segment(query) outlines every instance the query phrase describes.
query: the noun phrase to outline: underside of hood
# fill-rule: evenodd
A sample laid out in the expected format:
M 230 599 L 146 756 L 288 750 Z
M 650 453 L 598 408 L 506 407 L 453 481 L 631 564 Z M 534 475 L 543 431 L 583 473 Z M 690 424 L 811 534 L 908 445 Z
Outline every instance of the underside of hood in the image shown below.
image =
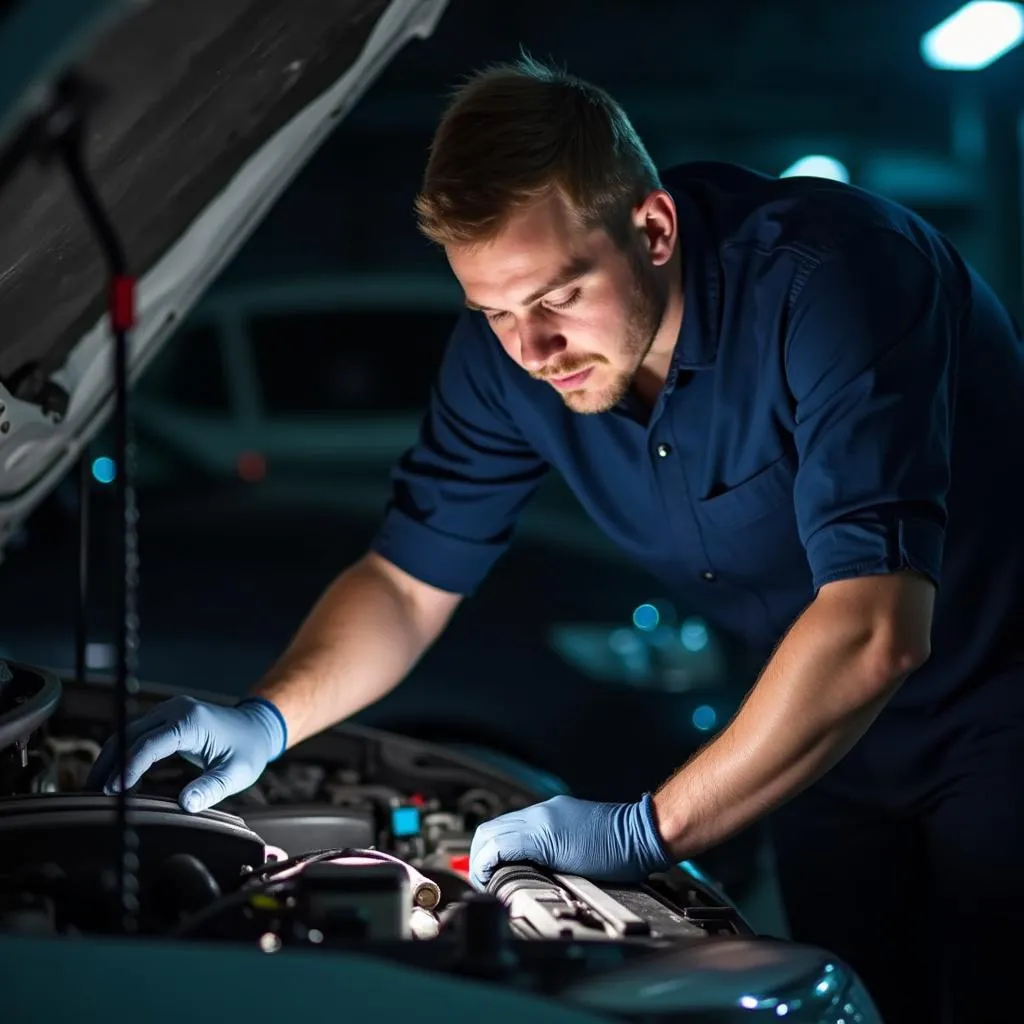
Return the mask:
M 155 0 L 116 5 L 78 48 L 64 45 L 59 69 L 50 59 L 34 92 L 72 65 L 97 96 L 87 116 L 84 146 L 86 166 L 126 251 L 130 272 L 138 277 L 138 323 L 130 342 L 132 374 L 136 375 L 250 234 L 318 146 L 408 40 L 429 35 L 448 0 Z M 0 497 L 0 540 L 54 485 L 108 414 L 112 390 L 111 338 L 105 322 L 106 272 L 102 255 L 60 165 L 26 160 L 0 186 Z M 15 14 L 0 20 L 0 43 Z M 11 132 L 9 108 L 3 128 Z

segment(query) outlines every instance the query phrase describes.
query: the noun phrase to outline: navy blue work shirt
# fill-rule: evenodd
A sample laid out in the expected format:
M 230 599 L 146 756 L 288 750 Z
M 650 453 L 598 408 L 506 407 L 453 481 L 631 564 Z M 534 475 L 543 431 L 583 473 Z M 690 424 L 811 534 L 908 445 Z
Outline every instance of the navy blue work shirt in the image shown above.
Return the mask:
M 550 385 L 533 379 L 505 354 L 481 312 L 462 315 L 448 346 L 420 437 L 395 470 L 393 499 L 372 548 L 413 576 L 446 591 L 468 595 L 509 545 L 517 516 L 550 468 L 560 472 L 589 514 L 611 539 L 710 622 L 767 655 L 821 586 L 833 581 L 912 568 L 938 584 L 931 659 L 900 689 L 893 704 L 934 710 L 1018 657 L 1024 585 L 1024 350 L 1013 322 L 991 291 L 942 235 L 906 208 L 855 188 L 819 179 L 775 179 L 731 165 L 700 162 L 664 172 L 663 181 L 679 208 L 685 295 L 683 322 L 666 384 L 650 416 L 637 414 L 628 403 L 596 416 L 572 413 Z

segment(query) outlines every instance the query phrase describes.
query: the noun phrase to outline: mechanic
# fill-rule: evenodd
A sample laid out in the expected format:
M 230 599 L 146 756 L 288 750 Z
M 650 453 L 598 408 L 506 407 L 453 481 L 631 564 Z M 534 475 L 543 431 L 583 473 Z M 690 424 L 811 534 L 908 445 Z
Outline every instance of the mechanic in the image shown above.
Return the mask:
M 250 785 L 282 750 L 368 706 L 402 680 L 509 544 L 517 515 L 553 466 L 608 535 L 714 624 L 764 653 L 766 666 L 732 721 L 657 791 L 626 805 L 559 797 L 483 824 L 473 838 L 471 877 L 482 886 L 500 862 L 523 860 L 598 879 L 636 879 L 714 846 L 771 812 L 784 899 L 793 938 L 824 946 L 857 968 L 889 1020 L 983 1021 L 1015 985 L 1009 928 L 1024 923 L 1024 643 L 1020 629 L 1024 584 L 1024 360 L 1018 329 L 991 291 L 945 238 L 909 210 L 853 187 L 816 179 L 776 179 L 723 163 L 688 164 L 659 174 L 622 109 L 601 90 L 526 58 L 477 74 L 458 90 L 436 133 L 416 208 L 422 232 L 443 248 L 468 306 L 450 340 L 418 442 L 395 469 L 392 501 L 370 551 L 332 584 L 269 675 L 235 708 L 175 698 L 131 725 L 127 786 L 158 760 L 178 751 L 206 770 L 182 792 L 182 806 L 196 812 Z M 112 741 L 96 763 L 93 784 L 117 787 Z M 925 989 L 943 1004 L 920 1010 Z

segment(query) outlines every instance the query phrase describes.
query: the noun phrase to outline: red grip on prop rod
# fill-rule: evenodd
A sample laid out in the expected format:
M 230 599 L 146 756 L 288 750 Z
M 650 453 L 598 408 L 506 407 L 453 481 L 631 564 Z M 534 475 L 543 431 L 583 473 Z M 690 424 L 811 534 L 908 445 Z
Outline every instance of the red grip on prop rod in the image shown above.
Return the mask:
M 135 292 L 136 278 L 124 275 L 120 275 L 113 278 L 111 285 L 109 301 L 109 313 L 114 331 L 128 331 L 135 323 Z

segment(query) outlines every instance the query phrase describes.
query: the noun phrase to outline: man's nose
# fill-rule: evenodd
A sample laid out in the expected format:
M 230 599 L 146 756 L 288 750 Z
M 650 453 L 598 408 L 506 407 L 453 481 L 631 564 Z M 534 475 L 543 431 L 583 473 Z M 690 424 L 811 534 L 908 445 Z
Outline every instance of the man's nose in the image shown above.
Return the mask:
M 520 323 L 519 335 L 522 365 L 531 372 L 538 372 L 554 356 L 566 348 L 566 339 L 549 324 L 537 320 Z

